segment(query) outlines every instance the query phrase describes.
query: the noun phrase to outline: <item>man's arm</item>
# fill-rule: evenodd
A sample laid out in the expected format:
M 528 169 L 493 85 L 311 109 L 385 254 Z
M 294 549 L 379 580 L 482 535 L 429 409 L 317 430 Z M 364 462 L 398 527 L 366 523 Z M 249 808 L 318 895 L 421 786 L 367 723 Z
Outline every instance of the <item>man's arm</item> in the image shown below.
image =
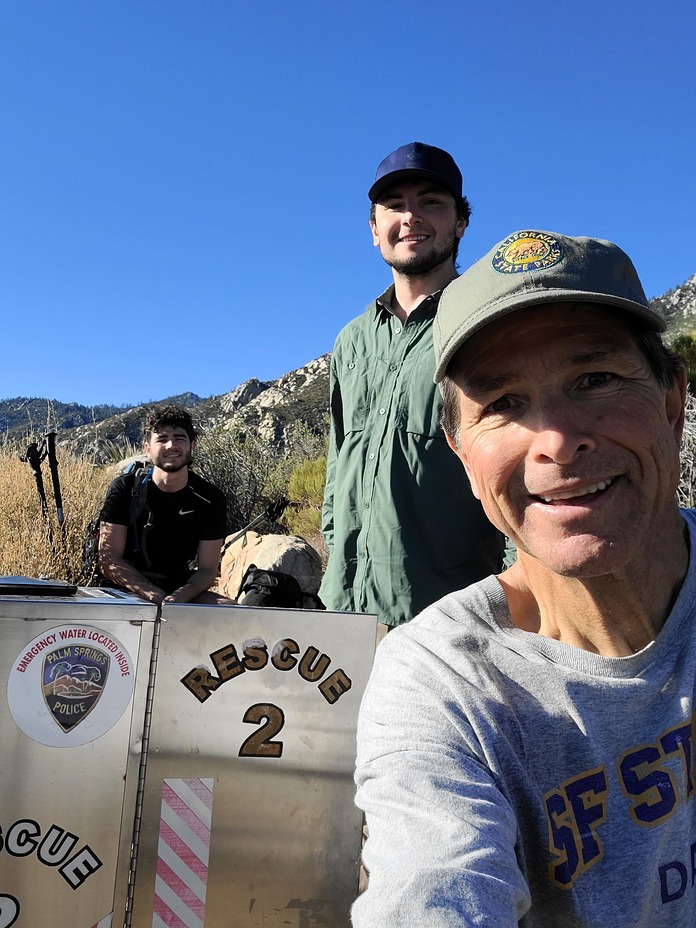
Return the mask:
M 362 705 L 358 730 L 357 805 L 365 811 L 369 834 L 362 858 L 369 875 L 368 889 L 353 905 L 352 920 L 353 928 L 468 928 L 472 923 L 490 928 L 515 928 L 530 906 L 529 891 L 519 867 L 515 849 L 518 827 L 516 816 L 487 761 L 461 699 L 461 688 L 449 668 L 443 668 L 415 642 L 407 640 L 398 631 L 379 647 L 372 677 Z
M 217 576 L 223 538 L 213 540 L 200 540 L 198 550 L 198 567 L 186 583 L 164 598 L 163 603 L 183 603 L 190 602 L 200 594 L 206 591 L 213 585 Z
M 103 576 L 120 588 L 126 589 L 145 599 L 158 605 L 162 602 L 166 594 L 162 589 L 142 575 L 136 568 L 123 558 L 127 537 L 127 526 L 114 523 L 102 522 L 100 526 L 98 554 L 99 569 Z
M 340 384 L 337 372 L 338 354 L 340 350 L 337 340 L 332 357 L 330 372 L 330 412 L 331 416 L 329 449 L 327 460 L 326 477 L 322 510 L 322 532 L 330 553 L 333 546 L 334 522 L 334 497 L 336 462 L 344 438 L 342 401 Z

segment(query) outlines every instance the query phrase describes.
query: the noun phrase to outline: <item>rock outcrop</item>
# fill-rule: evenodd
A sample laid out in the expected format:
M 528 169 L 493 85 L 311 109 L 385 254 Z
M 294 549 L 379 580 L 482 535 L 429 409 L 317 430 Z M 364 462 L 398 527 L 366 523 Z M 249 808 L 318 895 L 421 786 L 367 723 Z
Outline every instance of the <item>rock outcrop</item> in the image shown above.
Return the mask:
M 696 274 L 681 285 L 650 301 L 652 306 L 660 312 L 667 321 L 668 327 L 667 337 L 670 342 L 678 335 L 696 330 Z
M 225 429 L 234 429 L 242 433 L 253 432 L 262 439 L 282 449 L 287 445 L 288 431 L 299 421 L 316 431 L 325 431 L 328 427 L 328 404 L 330 355 L 326 354 L 304 366 L 283 376 L 271 384 L 261 384 L 257 381 L 250 381 L 222 399 L 223 408 L 230 413 L 221 423 Z M 229 399 L 251 383 L 263 387 L 244 404 L 238 404 L 233 410 L 229 404 Z
M 226 548 L 223 555 L 217 591 L 230 598 L 236 599 L 244 575 L 250 565 L 291 575 L 298 581 L 305 597 L 304 608 L 316 608 L 316 597 L 322 577 L 322 565 L 320 556 L 312 546 L 301 537 L 290 535 L 261 535 L 250 531 Z

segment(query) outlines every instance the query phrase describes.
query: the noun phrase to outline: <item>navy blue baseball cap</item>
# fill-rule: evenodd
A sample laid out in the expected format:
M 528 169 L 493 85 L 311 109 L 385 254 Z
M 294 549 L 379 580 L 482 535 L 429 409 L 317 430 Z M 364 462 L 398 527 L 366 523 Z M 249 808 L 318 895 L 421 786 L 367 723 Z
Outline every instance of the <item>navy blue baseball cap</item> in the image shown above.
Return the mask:
M 453 158 L 449 153 L 439 148 L 419 142 L 412 142 L 398 148 L 388 155 L 378 166 L 374 182 L 367 195 L 374 204 L 386 188 L 402 180 L 412 180 L 422 177 L 436 182 L 451 192 L 455 198 L 462 199 L 462 175 Z

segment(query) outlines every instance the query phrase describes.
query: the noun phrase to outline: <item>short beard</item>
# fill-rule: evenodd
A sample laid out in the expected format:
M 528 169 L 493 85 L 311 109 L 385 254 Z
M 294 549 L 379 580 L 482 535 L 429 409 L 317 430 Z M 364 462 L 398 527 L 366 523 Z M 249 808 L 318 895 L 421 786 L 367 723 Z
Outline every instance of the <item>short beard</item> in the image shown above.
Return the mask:
M 183 455 L 181 459 L 175 462 L 173 461 L 162 461 L 160 456 L 152 462 L 153 465 L 168 473 L 175 473 L 191 465 L 193 459 L 191 450 L 187 454 Z
M 428 276 L 432 271 L 453 258 L 454 252 L 454 240 L 450 245 L 439 251 L 434 249 L 426 255 L 416 255 L 406 260 L 390 259 L 384 258 L 385 262 L 398 274 L 407 278 L 418 278 Z

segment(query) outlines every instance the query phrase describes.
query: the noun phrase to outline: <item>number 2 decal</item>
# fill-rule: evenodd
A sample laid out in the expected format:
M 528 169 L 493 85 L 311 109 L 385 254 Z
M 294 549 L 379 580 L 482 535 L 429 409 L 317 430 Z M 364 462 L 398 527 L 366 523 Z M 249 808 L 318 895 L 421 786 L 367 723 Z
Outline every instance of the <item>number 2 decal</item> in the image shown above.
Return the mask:
M 257 725 L 264 719 L 264 723 L 259 729 L 247 738 L 240 747 L 238 757 L 264 757 L 281 758 L 283 750 L 283 742 L 270 740 L 284 727 L 285 717 L 283 711 L 278 707 L 272 704 L 256 704 L 249 707 L 244 714 L 243 722 Z M 5 928 L 1 923 L 0 928 Z
M 20 911 L 18 900 L 14 897 L 10 895 L 0 894 L 0 928 L 9 928 L 15 923 Z

